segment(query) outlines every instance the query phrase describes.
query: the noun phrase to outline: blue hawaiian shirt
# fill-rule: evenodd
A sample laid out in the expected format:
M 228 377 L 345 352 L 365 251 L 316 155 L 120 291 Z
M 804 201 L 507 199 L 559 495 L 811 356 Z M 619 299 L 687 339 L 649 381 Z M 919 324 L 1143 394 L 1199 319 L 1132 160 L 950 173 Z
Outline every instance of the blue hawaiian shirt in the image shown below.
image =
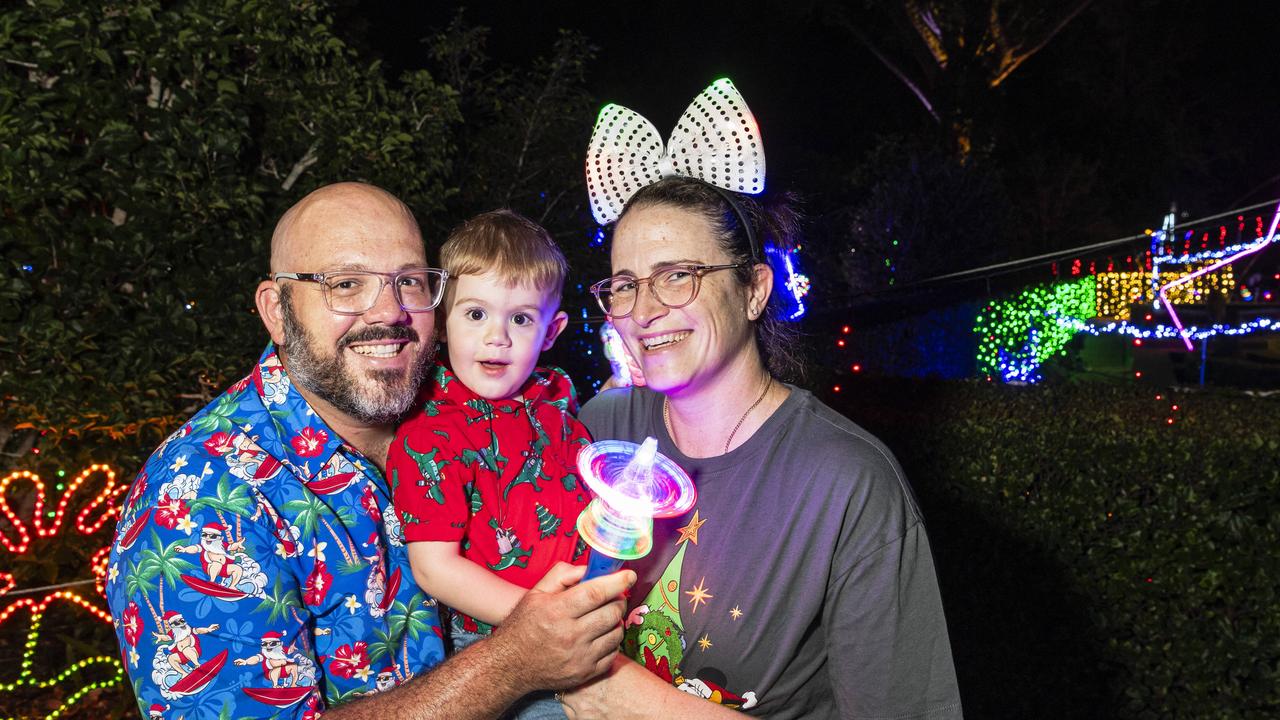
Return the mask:
M 185 718 L 265 717 L 312 718 L 328 706 L 393 687 L 441 662 L 443 650 L 437 604 L 415 584 L 387 483 L 379 469 L 335 434 L 294 389 L 273 346 L 268 346 L 254 371 L 204 408 L 156 450 L 136 479 L 126 499 L 110 555 L 106 591 L 122 653 L 144 717 Z

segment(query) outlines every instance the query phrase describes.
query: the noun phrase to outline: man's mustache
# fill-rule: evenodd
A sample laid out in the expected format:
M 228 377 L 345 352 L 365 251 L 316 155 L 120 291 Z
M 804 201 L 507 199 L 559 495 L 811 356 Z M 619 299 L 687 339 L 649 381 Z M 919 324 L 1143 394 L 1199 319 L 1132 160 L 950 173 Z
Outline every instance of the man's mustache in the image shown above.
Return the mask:
M 384 340 L 405 340 L 416 343 L 419 339 L 419 335 L 413 327 L 405 325 L 399 326 L 370 326 L 352 331 L 339 340 L 338 350 L 344 349 L 351 344 Z

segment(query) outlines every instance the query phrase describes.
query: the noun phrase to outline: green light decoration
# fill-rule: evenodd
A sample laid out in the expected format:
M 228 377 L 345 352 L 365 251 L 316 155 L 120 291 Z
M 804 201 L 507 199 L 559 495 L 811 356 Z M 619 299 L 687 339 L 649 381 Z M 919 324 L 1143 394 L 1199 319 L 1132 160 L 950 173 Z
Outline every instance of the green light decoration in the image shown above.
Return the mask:
M 40 627 L 45 608 L 53 601 L 67 601 L 80 606 L 101 619 L 105 614 L 83 598 L 73 592 L 55 592 L 38 602 L 30 599 L 20 600 L 6 607 L 0 615 L 1 624 L 17 610 L 25 606 L 31 610 L 31 619 L 17 678 L 14 682 L 0 683 L 0 695 L 9 695 L 24 687 L 45 690 L 55 686 L 63 686 L 68 691 L 60 706 L 43 717 L 47 720 L 63 716 L 85 695 L 95 690 L 111 687 L 125 682 L 125 674 L 123 666 L 119 659 L 111 656 L 97 656 L 76 661 L 53 677 L 44 680 L 34 677 L 33 666 L 40 640 Z M 106 678 L 86 682 L 86 670 L 95 667 L 103 668 L 108 674 Z
M 44 716 L 47 720 L 72 714 L 73 706 L 90 692 L 126 683 L 123 662 L 114 653 L 79 659 L 47 678 L 36 677 L 36 660 L 47 653 L 47 645 L 62 642 L 57 636 L 44 638 L 45 652 L 41 652 L 41 624 L 50 605 L 66 605 L 74 612 L 83 611 L 86 622 L 113 623 L 113 618 L 101 604 L 102 584 L 108 574 L 107 557 L 113 524 L 108 522 L 119 514 L 119 497 L 129 488 L 116 483 L 116 471 L 107 465 L 94 463 L 79 473 L 70 483 L 56 482 L 55 487 L 65 489 L 51 511 L 46 511 L 46 485 L 39 475 L 29 470 L 14 471 L 0 480 L 0 550 L 14 556 L 35 556 L 48 547 L 37 541 L 76 543 L 104 543 L 88 562 L 93 579 L 37 588 L 15 590 L 18 584 L 15 574 L 0 570 L 0 600 L 8 601 L 0 610 L 0 629 L 7 632 L 24 610 L 31 615 L 16 680 L 0 682 L 0 706 L 12 701 L 23 687 L 45 692 L 56 686 L 60 692 L 60 705 Z M 18 513 L 9 503 L 10 487 L 21 484 L 30 485 L 34 505 Z M 90 582 L 96 584 L 97 596 L 94 602 L 67 588 Z M 90 476 L 102 475 L 106 483 L 95 493 L 87 489 Z M 60 478 L 67 477 L 65 471 L 57 471 Z M 49 591 L 41 597 L 35 596 L 42 591 Z
M 979 372 L 999 378 L 1006 382 L 1036 382 L 1041 379 L 1039 368 L 1043 363 L 1061 352 L 1077 331 L 1073 326 L 1060 322 L 1062 318 L 1090 319 L 1097 315 L 1096 279 L 1091 275 L 1070 282 L 1035 286 L 1026 289 L 1011 299 L 990 302 L 976 318 L 974 331 L 979 337 L 977 361 Z

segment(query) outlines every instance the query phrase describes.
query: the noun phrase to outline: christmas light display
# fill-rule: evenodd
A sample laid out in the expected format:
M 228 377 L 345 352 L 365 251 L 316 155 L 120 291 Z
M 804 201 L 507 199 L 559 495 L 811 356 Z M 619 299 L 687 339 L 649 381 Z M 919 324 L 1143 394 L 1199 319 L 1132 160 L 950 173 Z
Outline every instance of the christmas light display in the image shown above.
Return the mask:
M 1216 234 L 1206 230 L 1175 233 L 1173 212 L 1165 217 L 1161 231 L 1146 231 L 1151 238 L 1150 251 L 1139 257 L 1138 270 L 1114 271 L 1115 261 L 1106 261 L 1107 271 L 1098 272 L 1097 261 L 1090 261 L 1088 271 L 1094 278 L 1094 316 L 1082 315 L 1083 306 L 1063 307 L 1060 296 L 1043 288 L 1026 291 L 1012 300 L 992 303 L 979 316 L 974 330 L 979 336 L 978 366 L 982 373 L 1007 380 L 1035 382 L 1039 365 L 1059 350 L 1073 333 L 1086 332 L 1093 335 L 1116 334 L 1132 337 L 1138 345 L 1144 340 L 1179 339 L 1187 350 L 1193 350 L 1192 341 L 1219 336 L 1240 336 L 1263 331 L 1280 332 L 1280 322 L 1263 316 L 1237 324 L 1185 325 L 1176 306 L 1203 304 L 1216 295 L 1224 300 L 1234 293 L 1249 302 L 1256 297 L 1248 288 L 1238 285 L 1231 265 L 1276 243 L 1280 212 L 1278 207 L 1265 233 L 1262 215 L 1252 219 L 1253 242 L 1239 242 L 1249 226 L 1244 215 L 1236 215 L 1236 242 L 1228 246 L 1229 227 L 1219 224 Z M 1147 303 L 1168 313 L 1172 325 L 1141 325 L 1130 321 L 1131 306 Z M 1071 274 L 1079 278 L 1086 271 L 1083 260 L 1071 262 Z M 1133 255 L 1124 262 L 1131 267 L 1136 263 Z M 1154 318 L 1150 312 L 1143 317 L 1148 323 Z M 1263 300 L 1270 300 L 1270 291 L 1262 293 Z M 1199 250 L 1192 250 L 1198 233 Z M 1221 247 L 1208 249 L 1215 242 Z
M 1266 237 L 1242 249 L 1188 275 L 1165 284 L 1160 289 L 1158 294 L 1168 311 L 1188 351 L 1193 349 L 1174 306 L 1169 303 L 1168 292 L 1171 288 L 1182 285 L 1208 273 L 1230 264 L 1241 258 L 1260 251 L 1275 240 L 1277 223 L 1280 223 L 1280 207 L 1278 207 Z
M 64 491 L 55 508 L 46 511 L 46 487 L 38 474 L 25 470 L 11 473 L 0 481 L 0 513 L 7 521 L 7 532 L 0 533 L 0 544 L 14 556 L 34 553 L 33 538 L 54 539 L 61 534 L 72 542 L 83 542 L 85 537 L 96 535 L 119 511 L 118 498 L 128 487 L 116 484 L 116 472 L 107 465 L 93 464 L 68 484 L 58 483 L 56 488 Z M 29 591 L 16 588 L 17 582 L 11 573 L 0 572 L 0 597 L 19 593 L 32 595 L 15 599 L 0 610 L 0 628 L 23 608 L 30 612 L 30 621 L 16 680 L 0 683 L 0 696 L 11 695 L 24 688 L 44 690 L 63 685 L 61 704 L 45 717 L 59 718 L 88 693 L 124 682 L 124 669 L 118 657 L 105 655 L 78 660 L 52 677 L 42 679 L 35 677 L 34 665 L 40 645 L 40 629 L 47 610 L 58 602 L 86 612 L 95 620 L 108 624 L 112 623 L 112 616 L 101 606 L 66 588 L 90 581 L 78 581 Z M 61 532 L 71 503 L 81 495 L 89 477 L 99 473 L 106 477 L 104 487 L 75 514 L 74 526 L 80 537 Z M 24 482 L 30 484 L 33 494 L 31 515 L 25 522 L 9 504 L 10 489 Z M 107 544 L 93 555 L 89 565 L 99 590 L 106 575 Z M 51 590 L 40 598 L 33 596 L 41 590 Z
M 638 559 L 648 554 L 652 545 L 652 519 L 677 516 L 689 510 L 696 501 L 696 490 L 687 474 L 667 457 L 657 452 L 657 441 L 650 437 L 641 444 L 612 440 L 594 442 L 579 454 L 578 465 L 580 476 L 596 496 L 576 521 L 579 534 L 592 549 L 586 578 L 614 571 L 626 560 Z
M 795 321 L 804 316 L 806 309 L 803 300 L 810 290 L 810 281 L 807 276 L 799 273 L 796 259 L 799 247 L 788 251 L 779 249 L 771 243 L 766 243 L 765 252 L 775 272 L 775 291 L 781 299 L 785 308 L 783 316 L 787 321 Z
M 1038 369 L 1047 360 L 1060 352 L 1076 332 L 1059 320 L 1064 317 L 1082 320 L 1096 316 L 1096 280 L 1087 276 L 1078 280 L 1052 285 L 1030 287 L 1011 300 L 991 302 L 976 318 L 974 331 L 979 336 L 978 371 L 1005 381 L 1034 382 L 1040 379 Z
M 1128 320 L 1131 316 L 1131 306 L 1135 304 L 1154 304 L 1158 297 L 1158 288 L 1152 290 L 1150 280 L 1156 274 L 1143 271 L 1130 272 L 1106 272 L 1097 274 L 1096 299 L 1098 317 Z M 1214 275 L 1196 274 L 1202 268 L 1196 267 L 1175 275 L 1166 273 L 1164 277 L 1179 280 L 1190 277 L 1189 284 L 1177 286 L 1169 297 L 1170 301 L 1180 304 L 1198 304 L 1215 294 L 1227 295 L 1235 285 L 1235 277 L 1230 268 Z M 1200 261 L 1190 261 L 1185 264 L 1195 265 Z

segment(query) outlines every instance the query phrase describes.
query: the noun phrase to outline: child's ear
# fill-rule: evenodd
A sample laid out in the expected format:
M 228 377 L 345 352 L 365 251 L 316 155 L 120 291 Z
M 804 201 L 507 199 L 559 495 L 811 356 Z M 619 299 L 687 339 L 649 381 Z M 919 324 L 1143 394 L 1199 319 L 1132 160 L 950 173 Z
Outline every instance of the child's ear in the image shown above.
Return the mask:
M 563 311 L 558 311 L 552 320 L 548 323 L 546 335 L 543 342 L 541 350 L 545 352 L 551 348 L 557 338 L 563 331 L 567 325 L 567 314 Z

